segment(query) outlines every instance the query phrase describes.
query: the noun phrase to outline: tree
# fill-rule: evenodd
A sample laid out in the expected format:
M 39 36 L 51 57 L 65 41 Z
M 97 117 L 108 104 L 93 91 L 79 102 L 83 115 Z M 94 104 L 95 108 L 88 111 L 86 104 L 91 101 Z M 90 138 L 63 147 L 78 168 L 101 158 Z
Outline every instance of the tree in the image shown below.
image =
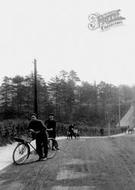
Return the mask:
M 51 104 L 49 100 L 49 97 L 48 88 L 44 80 L 41 75 L 38 75 L 37 78 L 38 95 L 38 101 L 39 113 L 40 117 L 44 119 L 45 121 L 45 117 L 46 119 L 48 115 L 51 109 L 50 110 Z
M 12 91 L 11 78 L 10 78 L 6 76 L 5 76 L 3 80 L 3 82 L 0 88 L 0 95 L 1 93 L 0 99 L 1 115 L 3 115 L 4 118 L 8 118 L 11 113 L 12 97 L 13 97 L 12 95 Z
M 23 107 L 25 94 L 24 91 L 25 93 L 24 88 L 25 86 L 24 81 L 24 77 L 22 77 L 18 75 L 13 78 L 12 79 L 12 85 L 13 91 L 14 97 L 13 95 L 12 105 L 13 105 L 15 110 L 17 114 L 17 116 L 21 115 L 23 112 Z

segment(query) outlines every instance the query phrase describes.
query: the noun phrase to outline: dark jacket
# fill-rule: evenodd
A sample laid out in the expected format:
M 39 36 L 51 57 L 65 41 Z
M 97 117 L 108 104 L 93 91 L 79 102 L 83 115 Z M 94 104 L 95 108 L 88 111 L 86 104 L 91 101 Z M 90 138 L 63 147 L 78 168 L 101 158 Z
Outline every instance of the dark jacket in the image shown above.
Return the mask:
M 42 121 L 37 119 L 35 120 L 31 120 L 29 124 L 28 129 L 31 129 L 35 131 L 36 132 L 38 132 L 38 134 L 42 134 L 46 133 L 46 127 Z M 34 135 L 33 134 L 33 136 L 34 136 Z
M 51 120 L 49 119 L 45 121 L 45 126 L 46 124 L 47 129 L 51 129 L 52 127 L 52 131 L 47 131 L 49 135 L 49 137 L 54 138 L 56 137 L 56 121 L 55 120 Z
M 74 127 L 75 126 L 71 125 L 69 127 L 69 132 L 73 132 L 74 131 Z

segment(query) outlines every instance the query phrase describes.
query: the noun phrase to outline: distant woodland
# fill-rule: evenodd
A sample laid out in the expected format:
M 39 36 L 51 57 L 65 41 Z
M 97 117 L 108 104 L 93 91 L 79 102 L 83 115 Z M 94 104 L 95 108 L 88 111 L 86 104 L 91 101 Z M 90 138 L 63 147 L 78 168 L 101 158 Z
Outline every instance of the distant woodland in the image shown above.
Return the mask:
M 98 84 L 87 81 L 81 81 L 74 70 L 68 72 L 64 71 L 60 71 L 58 75 L 51 78 L 49 82 L 46 82 L 42 76 L 38 74 L 37 80 L 38 98 L 38 114 L 41 119 L 46 119 L 49 113 L 52 112 L 55 114 L 55 117 L 58 122 L 85 122 L 90 126 L 105 125 L 109 121 L 114 125 L 118 122 L 119 116 L 119 108 L 121 118 L 126 112 L 129 108 L 131 103 L 134 99 L 135 93 L 135 86 L 131 87 L 124 85 L 116 86 L 102 81 Z M 5 76 L 0 87 L 0 120 L 21 118 L 22 119 L 28 119 L 33 111 L 34 101 L 34 84 L 33 73 L 28 76 L 23 77 L 18 75 L 12 78 Z
M 38 118 L 43 120 L 43 121 L 47 119 L 50 112 L 55 114 L 55 118 L 57 122 L 57 135 L 66 135 L 69 124 L 74 123 L 79 130 L 82 135 L 87 136 L 100 135 L 100 129 L 104 127 L 104 135 L 120 133 L 120 129 L 115 126 L 123 116 L 128 110 L 134 99 L 135 95 L 135 86 L 131 87 L 124 85 L 116 86 L 102 81 L 98 84 L 95 82 L 91 83 L 90 81 L 80 81 L 79 77 L 78 77 L 76 72 L 72 70 L 70 72 L 62 71 L 58 72 L 60 73 L 49 80 L 51 81 L 46 82 L 42 76 L 38 74 L 37 77 L 37 86 L 38 108 Z M 4 77 L 2 82 L 0 86 L 0 145 L 6 144 L 8 142 L 12 142 L 14 136 L 18 136 L 23 135 L 27 133 L 27 128 L 30 118 L 32 112 L 33 114 L 34 106 L 34 74 L 29 75 L 24 77 L 19 75 L 12 78 L 7 76 Z M 110 124 L 110 131 L 109 133 L 108 128 Z

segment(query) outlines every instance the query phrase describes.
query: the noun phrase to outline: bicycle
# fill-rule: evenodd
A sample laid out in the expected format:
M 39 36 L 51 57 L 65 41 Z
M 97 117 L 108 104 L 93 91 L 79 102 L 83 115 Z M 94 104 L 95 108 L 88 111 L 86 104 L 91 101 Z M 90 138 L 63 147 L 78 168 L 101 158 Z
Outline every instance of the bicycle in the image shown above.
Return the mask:
M 13 152 L 12 159 L 13 159 L 13 163 L 18 165 L 23 164 L 24 164 L 29 157 L 32 153 L 34 150 L 36 154 L 37 153 L 36 148 L 30 143 L 34 140 L 29 138 L 27 139 L 15 137 L 14 140 L 18 142 L 18 143 Z M 48 158 L 53 158 L 55 156 L 56 152 L 57 151 L 52 150 L 52 143 L 54 139 L 52 138 L 48 138 Z M 30 150 L 31 147 L 33 151 Z
M 78 129 L 74 129 L 71 131 L 68 130 L 67 133 L 67 139 L 73 139 L 74 136 L 75 139 L 79 139 L 80 137 L 79 130 Z

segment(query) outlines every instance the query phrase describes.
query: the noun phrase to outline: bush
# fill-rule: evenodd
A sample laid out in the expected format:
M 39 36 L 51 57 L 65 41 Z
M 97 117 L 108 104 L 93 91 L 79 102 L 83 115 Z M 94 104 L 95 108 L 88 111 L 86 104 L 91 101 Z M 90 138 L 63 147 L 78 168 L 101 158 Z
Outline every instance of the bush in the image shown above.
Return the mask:
M 26 132 L 28 125 L 28 120 L 23 120 L 17 119 L 19 120 L 15 119 L 17 120 L 4 120 L 1 122 L 0 123 L 0 146 L 4 145 L 8 143 L 11 143 L 12 142 L 14 137 L 16 136 L 20 136 L 26 133 Z

